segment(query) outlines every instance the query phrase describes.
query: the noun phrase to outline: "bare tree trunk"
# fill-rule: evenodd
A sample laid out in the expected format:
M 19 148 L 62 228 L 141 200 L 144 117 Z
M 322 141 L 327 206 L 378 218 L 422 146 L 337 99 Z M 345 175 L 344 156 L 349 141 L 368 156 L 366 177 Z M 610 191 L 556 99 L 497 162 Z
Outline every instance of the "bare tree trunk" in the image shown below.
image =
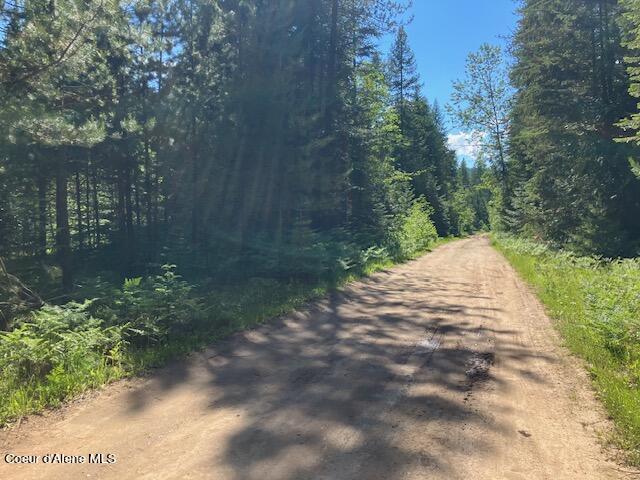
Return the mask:
M 39 175 L 38 178 L 38 252 L 39 256 L 45 258 L 47 251 L 47 234 L 46 230 L 47 226 L 47 180 L 45 175 Z
M 82 205 L 81 184 L 79 170 L 76 170 L 75 175 L 75 189 L 76 211 L 76 215 L 78 234 L 78 245 L 80 250 L 84 250 L 84 230 L 82 214 Z
M 150 251 L 153 252 L 155 240 L 155 217 L 153 214 L 153 195 L 152 191 L 153 187 L 151 172 L 151 160 L 150 143 L 148 138 L 145 138 L 144 147 L 145 154 L 144 161 L 144 185 L 145 193 L 144 202 L 146 222 L 149 243 L 150 245 Z
M 133 173 L 134 200 L 135 208 L 136 226 L 139 227 L 141 226 L 141 206 L 139 182 L 139 172 L 137 168 L 133 168 Z
M 97 167 L 94 164 L 92 167 L 92 184 L 93 207 L 95 235 L 95 247 L 98 248 L 101 243 L 100 211 L 99 205 L 98 192 Z
M 85 219 L 87 242 L 88 246 L 91 247 L 93 244 L 91 224 L 91 217 L 90 194 L 90 162 L 88 161 L 84 172 L 85 180 L 84 184 L 85 186 L 85 213 L 86 211 Z
M 131 167 L 127 164 L 124 171 L 124 182 L 123 186 L 124 190 L 125 228 L 126 237 L 124 246 L 126 250 L 127 266 L 131 266 L 136 257 L 135 249 L 135 244 L 133 222 L 133 207 L 132 196 Z
M 325 127 L 329 132 L 333 119 L 333 112 L 335 105 L 335 95 L 337 79 L 338 34 L 338 26 L 339 0 L 332 0 L 331 17 L 331 26 L 330 37 L 329 54 L 327 70 L 326 86 L 324 104 L 325 102 Z
M 72 256 L 71 257 L 70 235 L 68 209 L 68 195 L 67 174 L 61 161 L 59 161 L 57 166 L 56 175 L 56 250 L 60 266 L 62 270 L 62 285 L 64 293 L 71 292 L 73 285 Z
M 191 231 L 192 245 L 197 246 L 200 242 L 200 216 L 199 193 L 199 184 L 198 180 L 200 174 L 199 155 L 197 147 L 196 130 L 196 120 L 194 115 L 192 122 L 192 126 L 191 143 L 189 147 L 192 159 L 192 172 L 191 187 L 192 191 L 191 206 Z

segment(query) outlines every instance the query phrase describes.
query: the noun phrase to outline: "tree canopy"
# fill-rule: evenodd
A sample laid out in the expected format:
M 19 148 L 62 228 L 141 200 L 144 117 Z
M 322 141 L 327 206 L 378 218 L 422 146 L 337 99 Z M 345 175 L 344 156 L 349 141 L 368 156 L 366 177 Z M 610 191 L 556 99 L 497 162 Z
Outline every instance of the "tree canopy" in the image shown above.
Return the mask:
M 81 275 L 107 269 L 129 277 L 167 259 L 180 260 L 182 267 L 214 275 L 224 271 L 286 275 L 330 270 L 313 263 L 319 254 L 327 265 L 341 258 L 343 246 L 362 250 L 375 245 L 401 253 L 400 232 L 418 204 L 441 235 L 460 234 L 487 223 L 484 218 L 460 214 L 459 164 L 448 145 L 440 110 L 421 95 L 414 57 L 399 19 L 408 5 L 390 0 L 235 0 L 45 1 L 3 2 L 0 53 L 1 140 L 0 159 L 0 253 L 12 261 L 40 259 L 38 265 L 60 268 L 62 290 L 72 292 Z M 388 55 L 377 48 L 381 35 L 394 34 L 397 40 Z

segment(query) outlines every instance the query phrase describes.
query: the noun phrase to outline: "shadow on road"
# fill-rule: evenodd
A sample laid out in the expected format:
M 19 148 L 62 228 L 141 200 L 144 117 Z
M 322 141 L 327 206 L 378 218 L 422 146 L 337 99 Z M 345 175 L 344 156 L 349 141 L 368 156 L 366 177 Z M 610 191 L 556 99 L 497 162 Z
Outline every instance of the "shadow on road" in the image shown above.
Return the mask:
M 396 479 L 411 472 L 437 470 L 445 477 L 450 464 L 441 460 L 443 451 L 467 455 L 472 441 L 474 454 L 491 451 L 481 438 L 465 438 L 465 433 L 476 424 L 496 430 L 505 428 L 499 421 L 482 418 L 472 406 L 474 390 L 508 387 L 490 371 L 495 360 L 542 384 L 546 380 L 527 370 L 530 351 L 508 340 L 517 332 L 499 329 L 492 320 L 499 311 L 490 306 L 490 297 L 476 284 L 450 281 L 444 276 L 427 280 L 406 270 L 379 275 L 311 306 L 306 312 L 289 315 L 257 329 L 237 335 L 207 350 L 191 363 L 183 362 L 162 371 L 157 378 L 157 390 L 172 390 L 195 375 L 193 369 L 207 371 L 201 388 L 211 392 L 209 409 L 227 409 L 232 419 L 222 447 L 211 445 L 217 456 L 211 464 L 226 464 L 236 479 Z M 142 389 L 131 393 L 131 413 L 142 411 L 150 399 Z M 499 358 L 494 358 L 495 342 L 500 341 Z

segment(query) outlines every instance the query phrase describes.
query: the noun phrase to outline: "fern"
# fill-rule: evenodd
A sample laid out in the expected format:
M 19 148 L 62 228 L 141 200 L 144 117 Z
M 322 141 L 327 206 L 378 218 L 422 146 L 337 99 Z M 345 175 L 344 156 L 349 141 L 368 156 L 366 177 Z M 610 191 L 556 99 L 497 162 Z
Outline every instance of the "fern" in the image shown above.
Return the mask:
M 80 357 L 88 361 L 98 361 L 113 349 L 120 346 L 123 341 L 123 331 L 126 325 L 105 327 L 102 320 L 92 317 L 88 311 L 93 301 L 87 301 L 82 304 L 70 303 L 64 306 L 56 306 L 46 305 L 18 324 L 12 332 L 0 332 L 0 370 L 3 376 L 9 376 L 18 379 L 41 378 L 60 365 L 63 369 L 72 359 Z

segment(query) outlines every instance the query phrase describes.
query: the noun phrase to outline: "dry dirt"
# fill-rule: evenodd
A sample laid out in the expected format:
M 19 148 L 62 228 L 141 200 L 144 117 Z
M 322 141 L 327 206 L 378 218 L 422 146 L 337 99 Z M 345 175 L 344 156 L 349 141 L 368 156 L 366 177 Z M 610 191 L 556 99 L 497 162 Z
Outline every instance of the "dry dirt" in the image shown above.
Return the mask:
M 308 310 L 283 317 L 253 331 L 246 332 L 162 370 L 147 379 L 120 383 L 56 412 L 25 420 L 20 427 L 0 433 L 0 479 L 209 479 L 222 480 L 379 479 L 516 480 L 608 479 L 625 478 L 615 464 L 608 462 L 597 441 L 596 431 L 607 424 L 579 362 L 566 353 L 538 301 L 485 237 L 453 242 L 418 260 L 371 277 L 310 306 Z M 41 455 L 55 453 L 86 455 L 99 452 L 115 454 L 118 462 L 110 465 L 8 465 L 3 461 L 6 452 Z

